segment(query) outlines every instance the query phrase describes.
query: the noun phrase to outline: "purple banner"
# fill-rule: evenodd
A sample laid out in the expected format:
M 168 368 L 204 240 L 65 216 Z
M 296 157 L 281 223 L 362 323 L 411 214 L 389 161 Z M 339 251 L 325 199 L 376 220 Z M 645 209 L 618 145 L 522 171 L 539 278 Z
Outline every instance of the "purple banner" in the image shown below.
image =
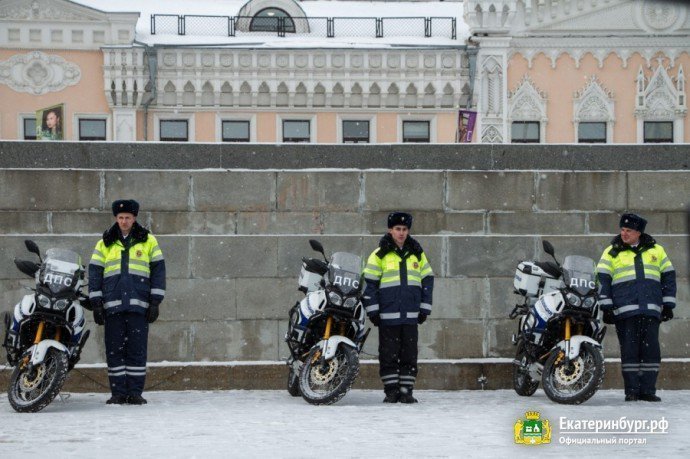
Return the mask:
M 476 120 L 477 112 L 468 110 L 459 110 L 458 129 L 458 142 L 463 143 L 471 143 Z

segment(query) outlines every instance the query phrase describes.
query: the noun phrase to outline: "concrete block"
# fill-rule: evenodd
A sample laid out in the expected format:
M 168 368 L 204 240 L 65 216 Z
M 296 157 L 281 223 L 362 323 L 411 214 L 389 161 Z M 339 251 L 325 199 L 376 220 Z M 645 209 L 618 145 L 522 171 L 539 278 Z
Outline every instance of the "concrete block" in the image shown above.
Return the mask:
M 105 212 L 65 212 L 58 211 L 50 213 L 50 220 L 52 232 L 56 234 L 69 233 L 78 233 L 102 235 L 114 222 L 114 218 L 111 211 Z M 144 221 L 139 217 L 138 221 Z
M 589 230 L 589 234 L 610 234 L 611 240 L 617 233 L 618 235 L 620 217 L 623 212 L 597 212 L 595 213 L 588 213 L 587 217 Z M 655 222 L 655 226 L 659 225 L 659 222 Z M 647 227 L 651 227 L 649 223 Z
M 0 263 L 0 279 L 13 279 L 30 280 L 27 276 L 21 273 L 11 261 L 15 258 L 33 261 L 38 261 L 37 257 L 26 250 L 24 242 L 26 239 L 30 239 L 37 243 L 42 255 L 50 248 L 62 248 L 72 250 L 76 252 L 80 255 L 85 266 L 87 265 L 90 259 L 97 240 L 91 236 L 41 236 L 31 235 L 29 236 L 0 236 L 0 260 L 6 260 L 9 262 Z
M 206 237 L 198 236 L 192 238 L 192 244 L 190 261 L 192 277 L 209 279 L 222 278 L 276 277 L 276 264 L 278 237 L 244 236 L 210 236 Z
M 364 210 L 383 211 L 405 210 L 409 211 L 422 210 L 427 211 L 444 209 L 444 186 L 445 180 L 443 172 L 407 172 L 395 171 L 393 172 L 364 172 L 364 191 L 365 197 Z
M 83 210 L 99 208 L 100 204 L 99 196 L 100 184 L 99 172 L 78 170 L 0 170 L 0 181 L 3 190 L 0 194 L 0 210 L 18 210 L 22 211 L 63 209 L 68 210 Z
M 688 226 L 689 214 L 685 212 L 659 212 L 645 211 L 640 213 L 648 222 L 645 232 L 655 236 L 659 234 L 688 234 Z M 589 214 L 589 223 L 590 233 L 610 233 L 612 236 L 618 233 L 621 213 L 603 213 Z M 632 209 L 633 213 L 639 211 Z
M 507 319 L 493 319 L 489 321 L 487 325 L 488 331 L 488 357 L 495 357 L 513 358 L 515 355 L 515 347 L 512 342 L 512 336 L 517 330 L 517 320 L 511 320 Z
M 24 287 L 34 287 L 34 281 L 26 276 L 21 279 L 0 279 L 0 315 L 4 312 L 8 312 L 13 313 L 15 305 L 19 303 L 23 296 L 32 293 L 24 289 Z M 0 334 L 0 335 L 1 339 L 5 336 Z M 16 272 L 20 274 L 18 270 Z
M 559 262 L 563 262 L 564 258 L 568 255 L 579 255 L 592 258 L 596 264 L 599 260 L 604 250 L 610 243 L 612 236 L 603 236 L 599 235 L 587 236 L 547 236 L 540 238 L 537 245 L 538 251 L 537 259 L 541 261 L 550 261 L 554 260 L 550 256 L 543 252 L 542 241 L 547 240 L 554 246 L 556 257 Z
M 687 211 L 690 207 L 690 172 L 677 172 L 666 171 L 662 172 L 628 172 L 629 197 L 626 207 L 632 209 L 658 211 Z
M 276 177 L 274 172 L 261 171 L 257 172 L 251 171 L 205 171 L 192 173 L 194 209 L 198 211 L 269 211 L 275 209 L 275 201 Z
M 484 328 L 481 320 L 449 319 L 436 320 L 432 317 L 419 328 L 419 359 L 451 359 L 483 356 Z
M 305 296 L 297 290 L 298 284 L 297 279 L 283 278 L 252 278 L 250 279 L 237 279 L 235 293 L 237 308 L 237 318 L 242 319 L 254 319 L 258 320 L 269 319 L 274 319 L 285 322 L 285 329 L 287 329 L 288 314 L 293 305 Z
M 3 234 L 19 234 L 48 233 L 48 213 L 40 211 L 39 212 L 25 211 L 0 211 L 0 231 Z
M 690 338 L 690 320 L 686 319 L 674 319 L 660 324 L 659 337 L 662 359 L 671 357 L 684 358 L 690 357 Z
M 276 239 L 278 248 L 277 263 L 278 276 L 291 278 L 297 280 L 301 267 L 302 257 L 318 258 L 322 259 L 321 255 L 311 249 L 308 239 L 316 239 L 323 245 L 327 257 L 331 257 L 333 253 L 340 251 L 348 252 L 362 256 L 364 264 L 369 253 L 363 250 L 362 237 L 352 236 L 328 236 L 324 235 L 316 236 L 292 236 L 286 235 Z
M 488 218 L 488 229 L 491 234 L 523 234 L 527 235 L 538 234 L 585 234 L 585 226 L 586 214 L 582 213 L 508 212 L 490 212 Z
M 537 177 L 537 192 L 536 207 L 541 210 L 625 210 L 628 206 L 626 172 L 538 172 Z
M 179 278 L 185 279 L 190 277 L 191 267 L 190 245 L 193 238 L 185 236 L 156 236 L 159 246 L 162 250 L 166 265 L 166 279 Z M 215 262 L 209 265 L 214 266 Z M 207 276 L 197 276 L 203 278 Z
M 323 227 L 318 210 L 310 213 L 306 212 L 239 212 L 237 218 L 237 234 L 320 234 Z
M 681 236 L 655 236 L 656 241 L 664 248 L 676 271 L 676 278 L 687 278 L 690 274 L 690 241 L 687 235 L 683 235 Z
M 516 264 L 520 260 L 533 259 L 535 251 L 536 238 L 530 237 L 494 236 L 485 237 L 477 236 L 456 237 L 449 236 L 448 241 L 448 276 L 456 276 L 479 277 L 487 276 L 492 277 L 499 276 L 506 277 L 513 276 Z
M 434 297 L 431 317 L 435 319 L 480 319 L 482 316 L 482 311 L 487 303 L 488 283 L 488 279 L 482 278 L 440 278 L 436 277 L 434 287 Z
M 190 177 L 189 172 L 159 171 L 106 171 L 105 176 L 105 195 L 103 205 L 104 210 L 110 210 L 112 201 L 119 199 L 136 199 L 141 206 L 140 211 L 189 211 Z
M 459 212 L 447 213 L 439 211 L 433 212 L 416 211 L 412 213 L 414 218 L 413 227 L 413 234 L 448 234 L 452 233 L 469 234 L 480 234 L 484 232 L 484 214 L 480 212 Z M 387 232 L 387 218 L 390 212 L 372 212 L 368 214 L 367 226 L 369 234 L 383 234 Z
M 676 280 L 677 284 L 676 306 L 674 309 L 674 319 L 690 319 L 690 280 L 686 277 L 682 278 L 678 276 Z
M 313 211 L 317 210 L 332 211 L 355 211 L 359 209 L 360 189 L 360 172 L 277 172 L 277 189 L 276 198 L 278 210 L 301 211 Z
M 448 208 L 456 210 L 504 210 L 515 209 L 530 210 L 534 202 L 534 174 L 530 172 L 508 172 L 468 171 L 456 172 L 448 171 Z
M 516 303 L 522 303 L 522 297 L 513 293 L 513 276 L 510 277 L 498 277 L 488 279 L 490 294 L 488 313 L 488 317 L 492 319 L 506 319 L 509 315 Z M 516 259 L 515 268 L 519 262 Z
M 321 212 L 321 232 L 324 234 L 356 234 L 358 235 L 366 232 L 366 223 L 368 219 L 360 213 L 354 212 Z
M 161 306 L 159 321 L 225 321 L 237 319 L 236 290 L 236 279 L 178 279 L 174 278 L 167 281 L 165 299 Z
M 231 235 L 236 233 L 236 217 L 235 213 L 229 212 L 152 212 L 150 228 L 154 234 L 184 234 L 207 235 Z

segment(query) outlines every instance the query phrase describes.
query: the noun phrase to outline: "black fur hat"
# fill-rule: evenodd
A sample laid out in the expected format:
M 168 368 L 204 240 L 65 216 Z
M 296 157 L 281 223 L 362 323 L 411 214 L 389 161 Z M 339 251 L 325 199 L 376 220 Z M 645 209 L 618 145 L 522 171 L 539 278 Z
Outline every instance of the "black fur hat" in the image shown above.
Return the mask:
M 620 228 L 627 228 L 638 231 L 643 234 L 646 228 L 647 220 L 635 214 L 628 213 L 622 215 L 619 224 Z
M 388 229 L 392 228 L 397 225 L 407 226 L 408 229 L 411 229 L 413 218 L 411 214 L 403 212 L 391 212 L 388 217 Z
M 132 199 L 129 200 L 117 200 L 112 203 L 112 211 L 114 216 L 116 216 L 120 213 L 130 213 L 137 217 L 139 209 L 139 203 Z

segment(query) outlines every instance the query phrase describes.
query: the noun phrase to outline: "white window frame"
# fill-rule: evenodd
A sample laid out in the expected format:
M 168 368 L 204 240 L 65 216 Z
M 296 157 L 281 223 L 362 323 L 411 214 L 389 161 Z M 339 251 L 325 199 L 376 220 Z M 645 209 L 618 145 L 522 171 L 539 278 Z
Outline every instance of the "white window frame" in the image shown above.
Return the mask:
M 182 121 L 186 120 L 188 123 L 188 137 L 187 142 L 195 142 L 195 115 L 192 113 L 154 113 L 154 138 L 156 141 L 160 141 L 160 121 Z
M 36 114 L 35 113 L 28 113 L 19 113 L 17 116 L 17 140 L 24 140 L 24 119 L 29 118 L 35 118 Z M 34 134 L 35 137 L 35 131 Z
M 356 114 L 343 115 L 336 115 L 336 142 L 339 144 L 343 144 L 343 121 L 369 121 L 369 144 L 373 144 L 377 143 L 376 133 L 377 129 L 376 121 L 377 117 L 376 114 L 368 113 Z
M 256 123 L 256 113 L 249 116 L 245 116 L 241 115 L 221 112 L 216 114 L 216 124 L 215 141 L 221 143 L 233 143 L 231 142 L 224 142 L 222 132 L 222 121 L 249 121 L 249 142 L 254 144 L 257 140 Z
M 317 135 L 317 116 L 314 114 L 277 114 L 276 119 L 276 130 L 277 136 L 276 143 L 282 143 L 291 144 L 294 142 L 283 142 L 283 121 L 310 121 L 310 139 L 308 143 L 316 143 Z
M 437 143 L 437 115 L 424 115 L 426 114 L 410 114 L 398 115 L 397 124 L 398 128 L 397 137 L 397 143 L 403 143 L 403 121 L 429 121 L 429 137 L 430 135 L 429 142 L 430 144 Z
M 82 112 L 73 114 L 72 119 L 73 126 L 72 135 L 72 140 L 76 141 L 80 141 L 79 122 L 80 119 L 97 119 L 106 121 L 106 141 L 112 141 L 112 123 L 110 114 L 98 113 L 86 113 Z

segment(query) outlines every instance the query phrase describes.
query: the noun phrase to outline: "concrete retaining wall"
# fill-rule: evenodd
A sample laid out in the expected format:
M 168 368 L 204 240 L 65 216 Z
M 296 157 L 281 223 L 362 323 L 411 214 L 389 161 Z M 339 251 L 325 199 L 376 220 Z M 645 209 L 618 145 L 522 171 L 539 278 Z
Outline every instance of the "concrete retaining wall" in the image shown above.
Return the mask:
M 619 213 L 630 208 L 649 218 L 648 230 L 667 250 L 677 270 L 679 289 L 677 319 L 662 325 L 662 354 L 667 357 L 690 357 L 688 213 L 690 205 L 690 157 L 685 146 L 605 146 L 600 148 L 571 146 L 356 146 L 272 146 L 0 142 L 0 298 L 5 309 L 16 303 L 31 281 L 23 278 L 11 262 L 14 257 L 29 258 L 22 241 L 30 236 L 44 249 L 55 246 L 76 248 L 87 261 L 102 231 L 112 223 L 109 205 L 113 199 L 135 197 L 143 207 L 138 220 L 155 233 L 165 254 L 168 271 L 168 291 L 159 321 L 151 328 L 150 361 L 196 361 L 277 360 L 288 356 L 283 342 L 288 308 L 301 297 L 296 288 L 301 256 L 311 254 L 307 239 L 318 238 L 329 252 L 344 250 L 367 256 L 385 230 L 385 217 L 390 210 L 407 209 L 415 214 L 413 232 L 425 248 L 437 277 L 432 317 L 420 330 L 420 359 L 450 359 L 512 356 L 510 337 L 515 324 L 506 317 L 513 305 L 512 276 L 518 260 L 542 258 L 541 240 L 552 241 L 560 258 L 572 252 L 597 259 L 617 228 Z M 83 357 L 85 363 L 104 361 L 102 329 L 89 322 L 94 333 Z M 606 356 L 618 356 L 617 341 L 612 333 L 606 340 Z M 364 350 L 372 359 L 376 354 L 376 330 Z M 396 163 L 388 155 L 400 161 L 400 169 L 385 170 Z

